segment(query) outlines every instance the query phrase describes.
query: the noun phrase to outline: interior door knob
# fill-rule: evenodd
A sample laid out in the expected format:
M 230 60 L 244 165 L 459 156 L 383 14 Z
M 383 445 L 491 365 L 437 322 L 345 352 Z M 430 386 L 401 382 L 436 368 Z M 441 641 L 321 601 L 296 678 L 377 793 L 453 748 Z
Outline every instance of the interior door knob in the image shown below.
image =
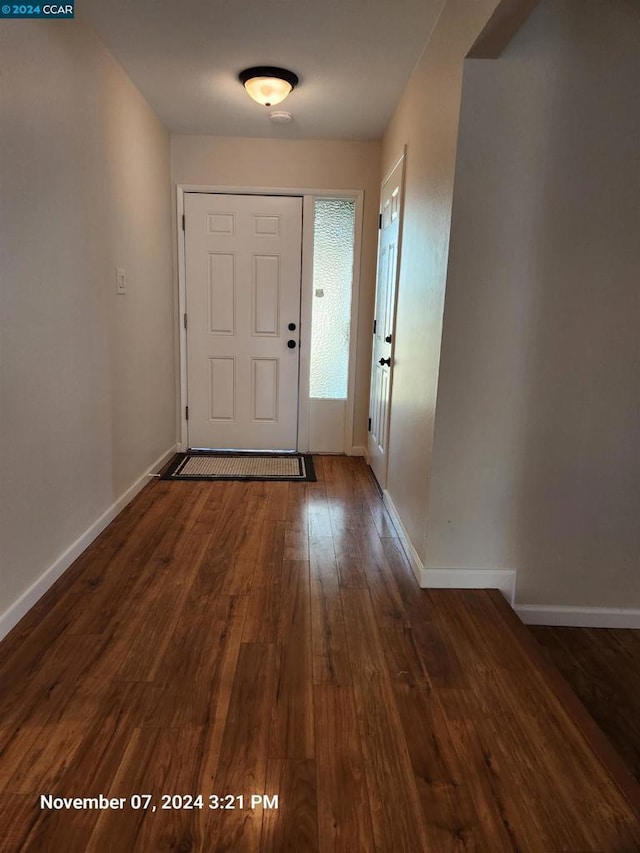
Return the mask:
M 386 365 L 390 367 L 391 361 L 390 357 L 388 358 L 380 358 L 379 363 L 382 366 Z
M 295 340 L 291 339 L 290 338 L 287 342 L 287 347 L 291 349 L 295 348 L 296 347 L 296 343 Z

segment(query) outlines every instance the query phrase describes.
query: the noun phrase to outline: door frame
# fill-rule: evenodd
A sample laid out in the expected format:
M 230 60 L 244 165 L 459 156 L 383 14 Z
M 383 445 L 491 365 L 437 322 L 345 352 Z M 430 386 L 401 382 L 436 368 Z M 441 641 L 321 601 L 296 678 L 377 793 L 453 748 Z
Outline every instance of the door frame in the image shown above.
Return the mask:
M 352 284 L 348 383 L 345 424 L 345 454 L 350 455 L 362 454 L 362 450 L 354 446 L 353 434 L 355 398 L 356 360 L 358 338 L 359 298 L 364 198 L 364 190 L 303 188 L 295 187 L 238 187 L 184 184 L 177 184 L 176 189 L 176 218 L 178 293 L 176 322 L 179 342 L 178 356 L 180 441 L 177 449 L 184 452 L 188 446 L 188 422 L 185 414 L 188 401 L 187 368 L 187 339 L 184 321 L 186 310 L 186 266 L 185 233 L 182 227 L 185 193 L 302 197 L 302 212 L 301 317 L 300 322 L 302 334 L 299 352 L 298 408 L 297 450 L 303 453 L 309 451 L 309 381 L 312 305 L 314 230 L 314 202 L 316 198 L 350 199 L 355 201 L 354 241 L 354 258 Z

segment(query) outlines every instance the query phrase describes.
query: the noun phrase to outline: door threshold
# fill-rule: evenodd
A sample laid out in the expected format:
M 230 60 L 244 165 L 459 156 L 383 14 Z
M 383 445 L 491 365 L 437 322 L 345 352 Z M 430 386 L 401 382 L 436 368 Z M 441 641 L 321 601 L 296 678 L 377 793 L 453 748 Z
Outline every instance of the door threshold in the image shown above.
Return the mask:
M 299 452 L 294 449 L 255 449 L 219 447 L 189 447 L 187 452 L 214 452 L 218 453 L 251 454 L 295 454 Z

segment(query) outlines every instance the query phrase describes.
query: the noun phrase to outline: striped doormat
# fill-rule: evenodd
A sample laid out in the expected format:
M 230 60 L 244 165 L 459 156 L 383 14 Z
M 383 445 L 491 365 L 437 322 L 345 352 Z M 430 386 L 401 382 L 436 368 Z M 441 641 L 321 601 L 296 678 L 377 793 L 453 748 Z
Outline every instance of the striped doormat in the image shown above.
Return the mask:
M 242 453 L 203 451 L 190 451 L 177 455 L 160 478 L 167 480 L 208 480 L 287 481 L 316 481 L 312 457 L 308 454 L 286 453 Z

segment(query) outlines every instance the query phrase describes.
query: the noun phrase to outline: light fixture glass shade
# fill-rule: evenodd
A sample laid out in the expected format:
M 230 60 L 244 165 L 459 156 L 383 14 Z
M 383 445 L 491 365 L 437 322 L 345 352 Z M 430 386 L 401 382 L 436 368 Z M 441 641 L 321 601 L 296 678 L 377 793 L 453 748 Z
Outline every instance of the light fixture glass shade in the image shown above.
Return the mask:
M 265 106 L 272 106 L 281 103 L 293 89 L 292 85 L 285 80 L 273 77 L 255 77 L 245 81 L 244 86 L 247 92 L 254 101 Z

